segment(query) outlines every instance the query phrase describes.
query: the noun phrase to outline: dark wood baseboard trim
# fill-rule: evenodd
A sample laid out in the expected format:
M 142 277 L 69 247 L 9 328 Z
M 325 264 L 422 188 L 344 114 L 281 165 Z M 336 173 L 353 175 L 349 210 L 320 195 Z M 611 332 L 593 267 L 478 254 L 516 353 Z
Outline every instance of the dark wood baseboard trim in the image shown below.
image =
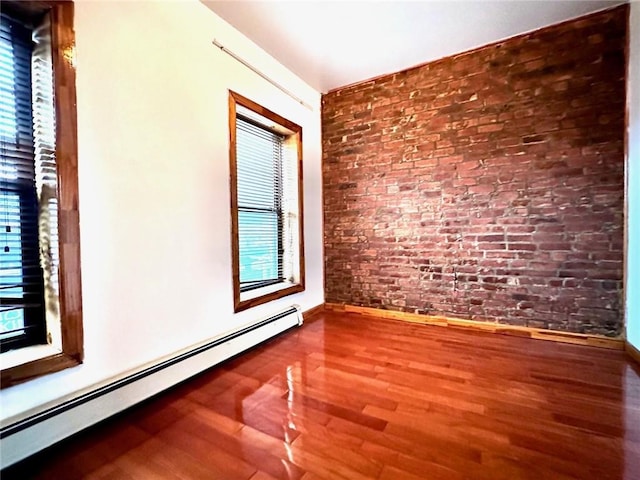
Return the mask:
M 375 317 L 399 320 L 413 323 L 479 330 L 487 332 L 550 341 L 619 350 L 625 350 L 625 341 L 621 338 L 611 338 L 603 336 L 567 332 L 501 324 L 461 319 L 439 316 L 433 316 L 363 307 L 331 303 L 325 303 L 325 310 L 361 314 Z
M 624 349 L 627 354 L 639 365 L 640 365 L 640 350 L 639 350 L 634 346 L 632 344 L 625 340 L 624 343 Z
M 308 319 L 312 318 L 317 315 L 325 311 L 325 304 L 323 303 L 319 305 L 318 305 L 307 310 L 302 312 L 303 317 L 305 320 Z

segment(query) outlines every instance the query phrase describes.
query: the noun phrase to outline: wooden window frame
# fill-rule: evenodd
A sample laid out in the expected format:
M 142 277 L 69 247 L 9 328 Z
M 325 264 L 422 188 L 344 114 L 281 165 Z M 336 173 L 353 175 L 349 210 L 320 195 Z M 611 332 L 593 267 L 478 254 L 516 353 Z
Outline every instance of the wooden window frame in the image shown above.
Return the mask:
M 13 9 L 29 14 L 43 13 L 49 10 L 51 17 L 51 29 L 55 115 L 56 119 L 56 158 L 58 185 L 58 228 L 60 257 L 59 262 L 59 297 L 62 345 L 60 352 L 4 369 L 0 373 L 1 388 L 81 364 L 84 356 L 83 341 L 79 227 L 77 129 L 75 53 L 74 6 L 73 1 L 61 0 L 29 2 L 7 2 Z
M 258 305 L 293 294 L 305 291 L 305 275 L 303 223 L 304 215 L 303 211 L 302 128 L 298 125 L 271 111 L 235 92 L 229 90 L 229 130 L 230 140 L 229 147 L 230 169 L 231 213 L 232 274 L 234 303 L 234 312 L 239 312 Z M 282 288 L 247 299 L 241 300 L 240 274 L 237 179 L 236 134 L 237 105 L 244 107 L 285 128 L 293 133 L 287 136 L 287 141 L 295 145 L 297 154 L 298 214 L 298 263 L 299 282 L 283 286 Z

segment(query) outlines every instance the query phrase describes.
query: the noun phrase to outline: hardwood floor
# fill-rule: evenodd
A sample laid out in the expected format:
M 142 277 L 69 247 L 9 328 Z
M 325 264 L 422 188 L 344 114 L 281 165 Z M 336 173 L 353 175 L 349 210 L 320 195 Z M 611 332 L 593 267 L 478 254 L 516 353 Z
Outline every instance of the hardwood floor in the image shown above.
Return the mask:
M 325 478 L 398 480 L 407 479 L 537 479 L 640 479 L 640 369 L 621 352 L 615 351 L 333 313 L 321 313 L 315 319 L 114 418 L 2 472 L 2 479 L 16 478 L 95 479 L 294 479 L 313 480 Z

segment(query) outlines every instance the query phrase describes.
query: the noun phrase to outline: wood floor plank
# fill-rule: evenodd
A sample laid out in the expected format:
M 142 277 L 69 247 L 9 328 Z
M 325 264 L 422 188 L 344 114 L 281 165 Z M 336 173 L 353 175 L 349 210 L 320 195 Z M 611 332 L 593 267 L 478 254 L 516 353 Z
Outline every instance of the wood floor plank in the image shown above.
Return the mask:
M 151 479 L 318 480 L 322 479 L 433 480 L 595 479 L 640 480 L 640 370 L 622 352 L 471 331 L 412 324 L 345 313 L 326 312 L 299 329 L 293 329 L 158 396 L 2 472 L 2 480 L 51 478 L 108 480 Z
M 286 477 L 296 480 L 301 478 L 304 472 L 283 458 L 271 454 L 267 451 L 249 443 L 241 441 L 236 435 L 237 431 L 230 434 L 220 431 L 213 425 L 206 423 L 195 417 L 190 416 L 171 426 L 179 432 L 188 432 L 212 452 L 219 452 L 226 456 L 228 462 L 242 464 L 248 467 L 251 465 L 258 466 L 262 472 L 280 478 Z

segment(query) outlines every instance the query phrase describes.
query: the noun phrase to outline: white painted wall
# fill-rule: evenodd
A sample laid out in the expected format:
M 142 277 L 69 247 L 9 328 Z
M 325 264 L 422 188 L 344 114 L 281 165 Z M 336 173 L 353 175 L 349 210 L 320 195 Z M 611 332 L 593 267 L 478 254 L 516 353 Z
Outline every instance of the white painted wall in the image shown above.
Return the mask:
M 296 302 L 305 310 L 323 303 L 320 94 L 309 87 L 199 2 L 81 0 L 76 2 L 77 90 L 83 305 L 86 361 L 80 366 L 0 391 L 1 423 L 8 424 L 111 378 L 270 315 Z M 228 88 L 233 90 L 303 126 L 306 291 L 234 315 L 231 270 L 228 134 Z M 314 107 L 310 111 L 211 44 L 215 38 Z
M 628 223 L 627 227 L 628 237 L 627 245 L 626 286 L 626 334 L 628 342 L 640 350 L 640 2 L 630 2 L 630 39 L 628 93 L 627 99 L 629 124 L 628 133 L 627 197 Z

